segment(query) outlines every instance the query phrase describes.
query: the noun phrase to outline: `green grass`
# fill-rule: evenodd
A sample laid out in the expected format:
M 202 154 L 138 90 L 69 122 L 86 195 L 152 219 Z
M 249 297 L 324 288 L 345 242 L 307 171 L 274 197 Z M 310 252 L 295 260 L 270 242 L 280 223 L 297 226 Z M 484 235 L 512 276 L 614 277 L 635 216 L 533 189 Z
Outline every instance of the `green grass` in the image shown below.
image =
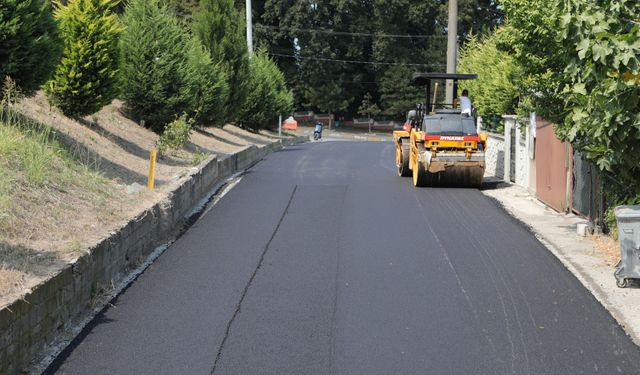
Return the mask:
M 83 159 L 81 155 L 73 155 L 61 146 L 54 138 L 51 128 L 42 125 L 5 110 L 0 115 L 0 229 L 6 229 L 11 224 L 15 225 L 20 223 L 11 223 L 11 210 L 17 207 L 17 199 L 21 199 L 26 193 L 32 200 L 37 200 L 40 194 L 45 194 L 51 190 L 65 192 L 71 188 L 75 191 L 80 190 L 89 192 L 101 199 L 106 194 L 103 188 L 107 180 L 96 171 L 95 166 Z
M 192 160 L 192 164 L 193 166 L 197 166 L 199 165 L 206 159 L 210 156 L 210 154 L 206 152 L 198 151 L 195 153 L 194 154 Z
M 4 175 L 16 177 L 18 173 L 24 177 L 24 181 L 33 186 L 41 186 L 47 183 L 60 169 L 60 161 L 56 156 L 56 152 L 55 148 L 49 146 L 49 141 L 46 132 L 37 133 L 35 130 L 28 130 L 22 131 L 18 128 L 3 121 L 0 125 L 0 156 L 4 162 L 2 166 Z

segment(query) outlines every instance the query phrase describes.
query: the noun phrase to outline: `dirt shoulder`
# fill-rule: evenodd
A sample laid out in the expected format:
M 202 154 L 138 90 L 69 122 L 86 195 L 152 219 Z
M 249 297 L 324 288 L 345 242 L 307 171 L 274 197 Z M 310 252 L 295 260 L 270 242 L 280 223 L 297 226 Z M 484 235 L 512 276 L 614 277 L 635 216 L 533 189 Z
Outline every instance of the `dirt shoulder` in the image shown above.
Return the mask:
M 77 120 L 67 118 L 54 108 L 50 108 L 45 96 L 40 92 L 36 96 L 22 100 L 16 107 L 20 113 L 52 128 L 64 149 L 68 151 L 74 161 L 88 172 L 71 177 L 72 182 L 90 175 L 88 183 L 70 183 L 60 184 L 55 181 L 36 186 L 14 181 L 8 190 L 11 204 L 6 225 L 0 232 L 0 307 L 5 306 L 82 254 L 89 248 L 147 208 L 164 198 L 179 179 L 212 154 L 222 159 L 253 144 L 261 148 L 277 140 L 277 134 L 264 131 L 253 133 L 229 124 L 221 128 L 210 127 L 193 131 L 190 140 L 184 149 L 158 160 L 156 172 L 156 189 L 152 193 L 145 189 L 149 164 L 149 152 L 158 139 L 158 135 L 140 126 L 122 114 L 122 102 L 115 101 L 94 115 Z

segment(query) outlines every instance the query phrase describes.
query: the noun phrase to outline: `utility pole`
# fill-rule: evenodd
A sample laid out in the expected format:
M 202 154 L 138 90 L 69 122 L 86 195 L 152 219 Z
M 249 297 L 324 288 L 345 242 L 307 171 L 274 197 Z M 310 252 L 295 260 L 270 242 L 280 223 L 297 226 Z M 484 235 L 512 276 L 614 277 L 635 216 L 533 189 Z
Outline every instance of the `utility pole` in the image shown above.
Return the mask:
M 457 51 L 457 39 L 458 5 L 457 0 L 449 0 L 448 27 L 447 52 L 447 62 L 446 73 L 456 73 Z M 446 80 L 446 105 L 453 105 L 453 97 L 454 93 L 453 80 Z
M 252 25 L 252 5 L 251 0 L 246 0 L 246 33 L 248 53 L 248 54 L 250 58 L 253 54 L 253 48 Z

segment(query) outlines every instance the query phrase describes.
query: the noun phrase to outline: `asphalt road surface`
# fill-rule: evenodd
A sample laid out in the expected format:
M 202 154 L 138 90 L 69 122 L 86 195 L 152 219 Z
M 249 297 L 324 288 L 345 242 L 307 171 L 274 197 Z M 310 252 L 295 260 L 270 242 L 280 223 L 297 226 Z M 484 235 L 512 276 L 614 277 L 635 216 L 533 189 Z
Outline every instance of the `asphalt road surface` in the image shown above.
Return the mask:
M 480 191 L 471 189 L 414 189 L 409 179 L 396 177 L 393 146 L 389 143 L 319 142 L 292 147 L 270 155 L 250 170 L 241 181 L 176 242 L 92 323 L 47 371 L 65 374 L 595 374 L 640 374 L 640 352 L 606 310 L 589 293 L 530 232 Z

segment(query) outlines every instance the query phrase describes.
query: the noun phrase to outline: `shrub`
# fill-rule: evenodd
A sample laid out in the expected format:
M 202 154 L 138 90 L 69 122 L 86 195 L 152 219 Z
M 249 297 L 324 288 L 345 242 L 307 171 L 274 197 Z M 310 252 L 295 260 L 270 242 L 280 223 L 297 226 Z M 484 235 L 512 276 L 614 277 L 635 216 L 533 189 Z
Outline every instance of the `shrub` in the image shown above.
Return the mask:
M 522 76 L 517 83 L 520 93 L 521 99 L 518 105 L 518 113 L 523 116 L 528 116 L 530 111 L 535 111 L 541 117 L 554 122 L 559 122 L 564 113 L 563 100 L 560 90 L 563 82 L 563 71 L 567 65 L 566 54 L 560 40 L 561 28 L 559 24 L 561 19 L 560 7 L 547 0 L 500 0 L 501 4 L 508 20 L 505 25 L 498 30 L 496 37 L 498 48 L 507 52 L 512 55 L 520 68 Z
M 220 63 L 217 64 L 213 62 L 210 56 L 198 40 L 192 37 L 188 54 L 189 84 L 191 88 L 190 93 L 192 97 L 192 107 L 190 112 L 195 123 L 199 125 L 223 125 L 225 120 L 225 105 L 228 98 L 229 89 L 223 67 Z
M 489 120 L 497 116 L 514 112 L 518 93 L 515 83 L 520 75 L 520 70 L 512 56 L 505 52 L 498 50 L 494 34 L 482 40 L 474 36 L 469 38 L 460 54 L 459 71 L 463 73 L 473 73 L 478 74 L 478 79 L 460 82 L 460 92 L 464 89 L 468 89 L 474 105 L 480 115 Z
M 187 60 L 188 37 L 176 20 L 158 0 L 132 0 L 126 7 L 122 22 L 124 28 L 120 40 L 120 61 L 122 96 L 125 102 L 125 109 L 133 119 L 139 121 L 144 120 L 145 126 L 160 134 L 165 125 L 175 119 L 179 114 L 189 110 L 192 104 L 191 89 Z
M 640 3 L 628 2 L 622 6 L 617 2 L 609 0 L 591 1 L 583 0 L 571 2 L 556 2 L 562 14 L 561 29 L 565 51 L 569 61 L 564 71 L 565 83 L 563 94 L 566 110 L 565 121 L 558 126 L 558 133 L 580 150 L 606 174 L 612 174 L 624 186 L 630 188 L 620 196 L 633 198 L 640 195 L 640 116 L 637 111 L 640 106 L 640 27 L 628 20 L 640 19 Z M 606 189 L 611 190 L 610 184 Z
M 59 42 L 57 36 L 57 28 L 51 12 L 51 5 L 49 0 L 2 0 L 0 7 L 0 85 L 6 76 L 12 77 L 26 94 L 35 90 L 49 78 L 57 63 L 59 52 Z
M 243 126 L 256 130 L 264 128 L 268 126 L 271 120 L 275 120 L 279 113 L 286 113 L 291 111 L 293 107 L 293 93 L 287 88 L 284 76 L 275 63 L 268 57 L 264 51 L 259 51 L 251 60 L 249 86 L 251 89 L 247 98 L 246 104 L 241 114 L 240 120 Z
M 64 48 L 62 58 L 56 70 L 54 77 L 47 87 L 48 94 L 51 102 L 69 116 L 84 116 L 95 112 L 111 102 L 116 93 L 117 57 L 117 39 L 120 31 L 116 16 L 111 10 L 120 0 L 72 0 L 65 6 L 60 5 L 56 13 L 64 43 Z
M 233 0 L 201 0 L 199 9 L 194 16 L 192 28 L 194 34 L 201 42 L 210 54 L 213 62 L 221 64 L 225 71 L 229 88 L 229 94 L 226 104 L 226 120 L 235 120 L 240 113 L 247 99 L 248 91 L 249 63 L 244 36 L 244 17 L 234 6 Z
M 191 124 L 184 114 L 183 116 L 173 121 L 166 126 L 158 141 L 157 145 L 158 153 L 161 155 L 165 155 L 170 150 L 177 150 L 183 148 L 189 139 L 191 130 Z

